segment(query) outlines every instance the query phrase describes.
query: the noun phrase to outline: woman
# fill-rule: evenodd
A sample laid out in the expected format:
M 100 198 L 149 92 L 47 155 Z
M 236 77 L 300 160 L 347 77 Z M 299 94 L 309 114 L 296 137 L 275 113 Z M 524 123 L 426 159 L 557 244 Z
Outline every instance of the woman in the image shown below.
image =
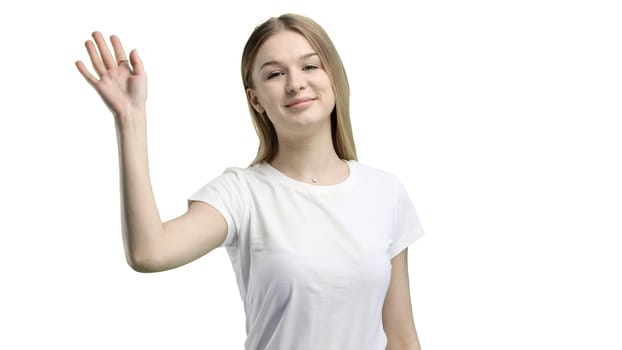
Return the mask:
M 246 168 L 228 168 L 189 198 L 187 213 L 162 224 L 153 196 L 147 160 L 145 101 L 147 94 L 146 74 L 136 50 L 131 51 L 128 61 L 118 36 L 110 36 L 114 57 L 100 33 L 93 33 L 94 42 L 86 41 L 86 48 L 98 77 L 93 76 L 81 61 L 75 62 L 79 71 L 101 96 L 114 115 L 120 156 L 123 235 L 128 263 L 137 271 L 150 272 L 175 268 L 198 258 L 217 247 L 226 247 L 233 265 L 246 314 L 246 349 L 420 349 L 412 316 L 407 263 L 407 246 L 424 234 L 417 214 L 403 186 L 393 175 L 357 162 L 349 116 L 349 90 L 345 71 L 331 40 L 317 23 L 303 16 L 289 14 L 264 21 L 250 36 L 242 56 L 242 76 L 251 114 L 260 142 L 257 158 Z

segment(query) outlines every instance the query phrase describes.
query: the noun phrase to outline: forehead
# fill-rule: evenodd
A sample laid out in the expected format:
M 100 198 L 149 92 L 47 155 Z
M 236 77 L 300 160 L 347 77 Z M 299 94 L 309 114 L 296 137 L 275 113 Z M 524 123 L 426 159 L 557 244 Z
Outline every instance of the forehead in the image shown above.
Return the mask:
M 271 61 L 285 62 L 296 61 L 302 56 L 311 53 L 316 52 L 305 37 L 298 33 L 290 30 L 283 30 L 271 36 L 263 43 L 259 49 L 256 57 L 254 66 L 257 67 L 261 66 L 264 62 Z

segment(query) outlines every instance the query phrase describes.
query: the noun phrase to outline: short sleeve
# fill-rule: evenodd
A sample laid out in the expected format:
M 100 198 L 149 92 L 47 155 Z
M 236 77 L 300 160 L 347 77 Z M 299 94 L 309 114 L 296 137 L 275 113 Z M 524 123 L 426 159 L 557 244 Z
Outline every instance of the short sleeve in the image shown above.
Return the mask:
M 243 184 L 240 172 L 233 168 L 227 168 L 222 174 L 209 182 L 189 197 L 188 198 L 188 205 L 193 201 L 200 201 L 209 204 L 220 212 L 224 218 L 227 224 L 227 232 L 226 237 L 220 247 L 230 246 L 235 240 L 243 220 L 245 209 L 245 197 L 243 194 Z
M 412 243 L 423 236 L 424 232 L 416 210 L 406 190 L 400 181 L 396 179 L 396 202 L 394 222 L 393 241 L 390 248 L 391 259 L 396 256 Z

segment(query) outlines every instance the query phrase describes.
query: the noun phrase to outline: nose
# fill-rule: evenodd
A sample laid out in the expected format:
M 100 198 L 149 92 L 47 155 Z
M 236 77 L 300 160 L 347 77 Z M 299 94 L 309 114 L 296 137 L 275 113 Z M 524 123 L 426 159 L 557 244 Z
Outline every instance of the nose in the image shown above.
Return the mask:
M 305 86 L 304 79 L 300 73 L 290 73 L 288 77 L 286 89 L 288 93 L 292 94 L 302 90 L 306 87 Z

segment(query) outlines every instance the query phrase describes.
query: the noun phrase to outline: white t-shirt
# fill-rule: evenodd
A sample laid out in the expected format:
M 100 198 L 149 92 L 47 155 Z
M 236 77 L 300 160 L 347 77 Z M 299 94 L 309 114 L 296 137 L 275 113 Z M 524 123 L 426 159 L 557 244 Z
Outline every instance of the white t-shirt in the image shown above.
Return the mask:
M 225 246 L 232 263 L 246 315 L 246 350 L 385 350 L 386 338 L 382 324 L 382 308 L 391 277 L 391 259 L 424 234 L 416 211 L 405 189 L 393 174 L 349 160 L 350 174 L 342 183 L 327 186 L 308 184 L 289 177 L 265 162 L 246 168 L 229 168 L 189 197 L 189 201 L 203 201 L 215 207 L 224 217 L 228 225 L 226 238 L 221 246 Z

